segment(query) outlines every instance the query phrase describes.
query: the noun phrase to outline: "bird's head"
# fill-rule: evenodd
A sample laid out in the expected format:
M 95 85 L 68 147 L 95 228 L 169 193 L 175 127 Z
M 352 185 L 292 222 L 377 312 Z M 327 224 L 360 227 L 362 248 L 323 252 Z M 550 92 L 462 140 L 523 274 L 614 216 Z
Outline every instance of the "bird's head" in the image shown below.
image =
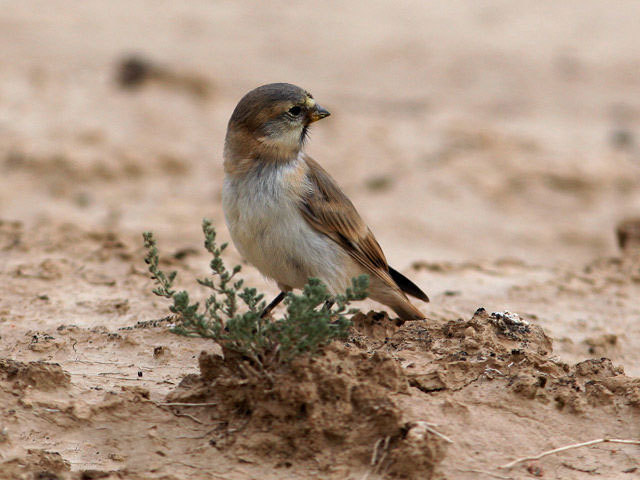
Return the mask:
M 287 160 L 296 157 L 303 145 L 310 124 L 331 114 L 315 102 L 311 94 L 299 87 L 286 83 L 274 83 L 261 86 L 247 93 L 237 105 L 229 121 L 225 149 L 225 157 L 231 156 L 244 157 L 248 155 L 265 160 Z

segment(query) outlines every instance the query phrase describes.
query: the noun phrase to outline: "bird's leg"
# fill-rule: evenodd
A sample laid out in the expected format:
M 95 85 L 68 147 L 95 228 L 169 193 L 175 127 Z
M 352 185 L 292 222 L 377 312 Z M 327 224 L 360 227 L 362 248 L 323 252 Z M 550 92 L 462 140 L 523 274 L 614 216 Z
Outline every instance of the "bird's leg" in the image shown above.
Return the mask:
M 260 316 L 262 318 L 263 318 L 270 314 L 271 311 L 285 298 L 286 294 L 284 291 L 281 291 L 265 308 L 262 312 Z
M 335 300 L 332 298 L 333 299 L 326 300 L 322 308 L 322 311 L 325 311 L 330 312 L 331 308 L 335 304 Z M 330 322 L 332 325 L 336 323 L 338 319 L 334 316 L 333 318 L 332 316 L 332 321 Z
M 323 307 L 322 306 L 322 310 L 329 311 L 331 308 L 335 303 L 336 302 L 332 299 L 328 299 L 330 300 L 326 300 Z

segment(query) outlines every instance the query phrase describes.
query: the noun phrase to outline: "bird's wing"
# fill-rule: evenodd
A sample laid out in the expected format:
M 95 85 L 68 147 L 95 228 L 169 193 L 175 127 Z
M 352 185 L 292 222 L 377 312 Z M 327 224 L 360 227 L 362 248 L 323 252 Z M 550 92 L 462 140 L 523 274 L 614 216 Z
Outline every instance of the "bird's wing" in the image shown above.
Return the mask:
M 316 162 L 311 158 L 305 155 L 305 160 L 309 168 L 307 178 L 311 188 L 303 194 L 301 199 L 300 210 L 306 220 L 312 227 L 326 235 L 345 249 L 348 254 L 368 271 L 393 288 L 399 290 L 398 286 L 391 277 L 386 259 L 382 250 L 372 233 L 364 222 L 351 202 L 327 172 Z

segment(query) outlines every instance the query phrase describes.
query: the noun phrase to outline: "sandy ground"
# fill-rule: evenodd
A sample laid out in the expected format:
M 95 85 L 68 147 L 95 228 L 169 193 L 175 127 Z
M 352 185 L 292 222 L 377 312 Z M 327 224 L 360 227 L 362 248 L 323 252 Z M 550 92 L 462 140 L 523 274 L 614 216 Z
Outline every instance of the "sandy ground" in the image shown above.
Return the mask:
M 451 479 L 500 478 L 636 478 L 640 473 L 637 445 L 601 444 L 499 469 L 511 460 L 560 446 L 605 437 L 637 439 L 640 417 L 640 282 L 640 258 L 632 252 L 620 253 L 613 230 L 622 219 L 640 215 L 640 43 L 638 2 L 575 1 L 391 2 L 150 2 L 46 1 L 13 2 L 0 11 L 0 430 L 0 478 L 159 478 L 174 479 L 379 478 L 387 476 Z M 282 414 L 237 416 L 223 387 L 198 396 L 180 380 L 190 373 L 200 383 L 213 381 L 198 365 L 199 352 L 216 350 L 208 341 L 173 336 L 159 320 L 167 314 L 165 302 L 153 295 L 143 261 L 141 231 L 154 230 L 169 267 L 179 270 L 185 285 L 206 272 L 208 259 L 201 249 L 200 219 L 211 218 L 224 241 L 228 237 L 220 206 L 222 142 L 228 118 L 237 100 L 250 88 L 273 81 L 286 81 L 306 87 L 333 115 L 314 127 L 307 151 L 334 175 L 376 234 L 390 262 L 428 292 L 432 303 L 421 305 L 429 320 L 398 325 L 373 315 L 357 323 L 352 339 L 277 381 L 282 385 L 321 385 L 339 383 L 366 393 L 366 403 L 302 395 L 293 407 L 280 392 Z M 124 89 L 115 81 L 118 63 L 133 52 L 154 63 L 161 73 L 136 88 Z M 168 398 L 208 400 L 219 407 L 175 408 L 162 405 Z M 246 280 L 272 296 L 277 290 L 248 265 L 242 270 Z M 491 312 L 514 312 L 530 325 L 503 323 Z M 285 413 L 302 405 L 313 410 L 305 421 Z M 377 424 L 376 405 L 386 407 L 389 421 Z M 452 444 L 430 431 L 420 421 L 431 422 Z M 370 375 L 378 361 L 386 374 Z M 346 433 L 335 426 L 337 420 L 352 428 Z M 259 412 L 264 398 L 250 397 Z M 231 247 L 228 261 L 242 261 Z M 381 306 L 366 301 L 363 311 Z M 233 392 L 250 388 L 233 384 Z

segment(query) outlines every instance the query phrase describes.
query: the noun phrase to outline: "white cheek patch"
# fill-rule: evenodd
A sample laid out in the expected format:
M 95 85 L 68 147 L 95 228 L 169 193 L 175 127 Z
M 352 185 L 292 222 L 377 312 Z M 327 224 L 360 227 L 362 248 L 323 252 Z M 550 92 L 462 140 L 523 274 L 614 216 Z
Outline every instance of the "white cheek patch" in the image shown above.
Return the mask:
M 302 126 L 294 128 L 288 129 L 284 132 L 275 140 L 279 143 L 291 148 L 296 148 L 300 145 L 300 141 L 302 133 Z
M 260 140 L 263 144 L 275 147 L 284 147 L 288 149 L 294 149 L 299 147 L 300 145 L 303 127 L 301 125 L 294 127 L 285 129 L 274 132 L 272 132 L 268 135 L 260 138 Z

